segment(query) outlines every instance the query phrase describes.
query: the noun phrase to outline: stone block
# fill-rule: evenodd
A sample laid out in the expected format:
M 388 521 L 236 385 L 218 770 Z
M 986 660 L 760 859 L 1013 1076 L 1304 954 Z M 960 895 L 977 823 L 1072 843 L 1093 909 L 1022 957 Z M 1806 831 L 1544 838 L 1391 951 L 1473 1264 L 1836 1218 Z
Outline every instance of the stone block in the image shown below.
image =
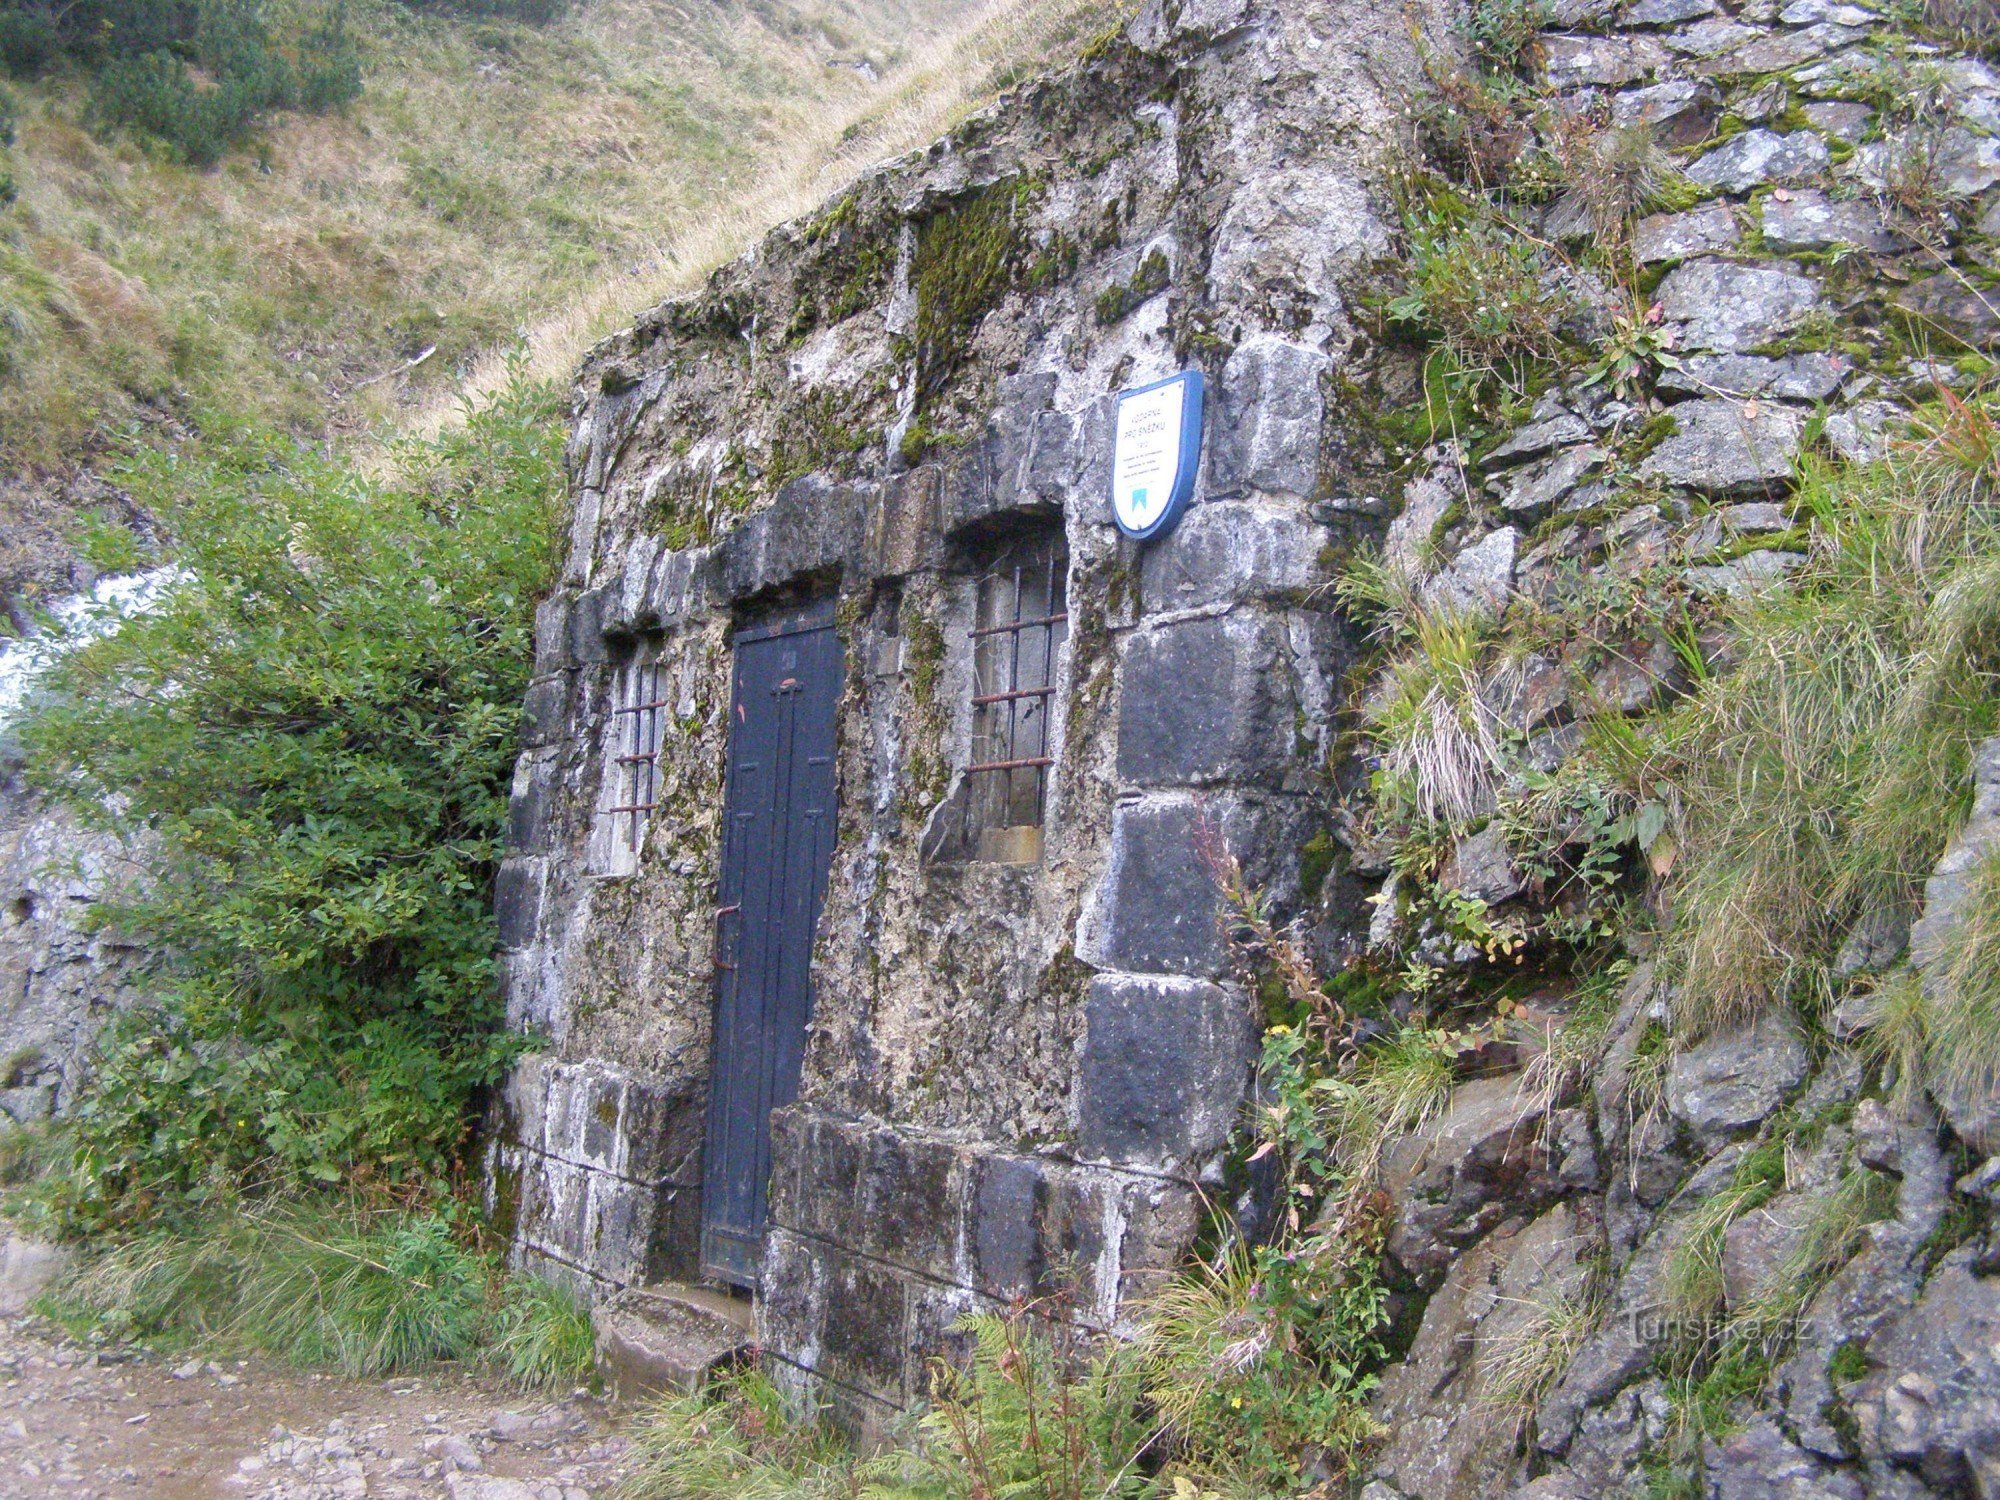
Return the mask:
M 958 1155 L 948 1144 L 907 1135 L 890 1125 L 870 1131 L 859 1205 L 859 1238 L 848 1242 L 852 1247 L 876 1258 L 912 1267 L 938 1279 L 950 1279 L 954 1273 L 961 1214 Z
M 529 1054 L 514 1065 L 503 1086 L 501 1097 L 501 1139 L 542 1150 L 545 1137 L 547 1096 L 550 1061 L 544 1054 Z
M 1812 182 L 1824 175 L 1830 164 L 1830 151 L 1819 135 L 1803 129 L 1784 136 L 1762 128 L 1746 131 L 1699 157 L 1685 169 L 1687 178 L 1698 184 L 1728 193 L 1746 193 L 1757 187 L 1769 185 L 1795 186 Z
M 1708 258 L 1685 263 L 1669 274 L 1658 289 L 1656 303 L 1664 319 L 1678 326 L 1682 348 L 1727 353 L 1747 352 L 1795 331 L 1823 305 L 1815 281 L 1786 267 L 1771 265 L 1745 266 Z
M 1701 81 L 1673 80 L 1616 94 L 1611 102 L 1613 128 L 1621 129 L 1650 128 L 1657 142 L 1668 148 L 1691 146 L 1708 137 L 1720 112 L 1720 94 L 1713 85 Z
M 1155 613 L 1256 600 L 1296 598 L 1320 584 L 1326 573 L 1319 560 L 1326 543 L 1326 530 L 1293 511 L 1267 508 L 1239 501 L 1212 500 L 1190 510 L 1174 531 L 1148 544 L 1141 558 L 1141 593 L 1146 611 Z
M 839 1243 L 859 1244 L 866 1234 L 859 1218 L 866 1161 L 866 1129 L 856 1124 L 835 1119 L 801 1104 L 773 1111 L 772 1175 L 769 1204 L 772 1222 Z
M 741 600 L 814 577 L 864 565 L 866 557 L 867 525 L 867 491 L 861 487 L 831 484 L 813 475 L 784 484 L 770 506 L 736 526 L 714 549 L 718 584 L 725 599 Z
M 1821 352 L 1807 352 L 1776 357 L 1735 354 L 1690 354 L 1680 361 L 1680 368 L 1662 371 L 1657 383 L 1659 391 L 1676 394 L 1774 398 L 1807 402 L 1823 401 L 1834 393 L 1851 370 L 1844 356 Z
M 1283 802 L 1261 807 L 1232 800 L 1199 813 L 1191 800 L 1175 799 L 1123 802 L 1114 811 L 1109 865 L 1078 953 L 1090 964 L 1126 972 L 1217 976 L 1227 967 L 1228 955 L 1219 926 L 1220 897 L 1211 871 L 1197 845 L 1197 831 L 1206 825 L 1243 858 L 1250 881 L 1267 889 L 1282 906 L 1297 888 L 1296 849 L 1305 839 L 1298 825 L 1301 810 Z
M 749 1355 L 752 1344 L 749 1306 L 704 1288 L 630 1289 L 613 1296 L 594 1310 L 593 1319 L 598 1370 L 613 1398 L 628 1402 L 663 1394 L 687 1396 L 697 1394 L 712 1374 Z
M 662 551 L 650 571 L 646 587 L 646 597 L 638 613 L 654 628 L 673 625 L 705 600 L 711 557 L 707 549 L 684 549 L 677 551 Z
M 557 671 L 568 664 L 568 620 L 571 601 L 566 594 L 558 593 L 538 604 L 535 614 L 535 636 L 534 671 L 538 676 Z
M 1713 398 L 1685 403 L 1672 409 L 1677 428 L 1640 464 L 1639 475 L 1714 494 L 1765 493 L 1791 480 L 1804 426 L 1803 413 L 1781 405 Z
M 568 654 L 570 663 L 578 667 L 599 665 L 607 659 L 608 653 L 604 637 L 605 599 L 601 588 L 578 593 L 572 602 L 568 618 Z
M 567 673 L 559 673 L 537 678 L 530 683 L 523 700 L 523 744 L 529 748 L 540 748 L 558 743 L 566 736 L 568 725 L 569 678 Z
M 630 634 L 658 627 L 659 621 L 652 611 L 649 585 L 654 566 L 661 549 L 658 538 L 642 535 L 632 539 L 625 548 L 616 575 L 608 579 L 602 592 L 604 603 L 601 625 L 605 631 L 616 634 Z
M 1625 36 L 1553 35 L 1543 38 L 1548 82 L 1559 91 L 1587 86 L 1616 87 L 1648 78 L 1667 61 L 1668 55 L 1660 43 L 1649 36 Z
M 1129 786 L 1162 786 L 1281 780 L 1292 758 L 1295 703 L 1283 641 L 1271 624 L 1254 617 L 1236 615 L 1164 625 L 1134 634 L 1127 644 L 1120 681 L 1118 721 L 1118 775 Z
M 1684 259 L 1731 250 L 1740 243 L 1741 235 L 1734 214 L 1726 204 L 1711 203 L 1683 213 L 1654 215 L 1641 219 L 1635 227 L 1633 245 L 1635 257 L 1644 265 Z
M 530 751 L 517 761 L 509 796 L 506 847 L 511 852 L 540 854 L 548 851 L 551 825 L 560 801 L 561 790 L 559 769 L 553 756 Z
M 907 1281 L 888 1269 L 817 1246 L 815 1273 L 823 1279 L 824 1318 L 816 1370 L 892 1404 L 900 1401 L 904 1387 L 906 1363 L 913 1355 L 908 1329 Z
M 538 929 L 542 908 L 547 866 L 542 858 L 517 856 L 504 859 L 495 877 L 494 900 L 499 939 L 503 948 L 520 949 L 532 942 Z
M 1904 289 L 1896 297 L 1896 306 L 1923 322 L 1940 327 L 1972 344 L 1989 348 L 2000 344 L 2000 311 L 1996 311 L 1996 298 L 1989 292 L 1981 293 L 1968 288 L 1952 272 L 1938 272 Z
M 869 516 L 868 570 L 877 578 L 900 578 L 938 563 L 938 548 L 941 471 L 932 464 L 891 476 L 873 494 Z
M 1762 204 L 1762 236 L 1766 245 L 1778 251 L 1815 250 L 1841 245 L 1877 253 L 1894 253 L 1910 243 L 1890 228 L 1880 208 L 1870 202 L 1834 200 L 1814 189 L 1770 195 Z
M 980 1289 L 1002 1300 L 1033 1297 L 1045 1291 L 1046 1263 L 1041 1227 L 1049 1195 L 1043 1165 L 1030 1159 L 995 1154 L 978 1158 L 970 1167 L 970 1221 L 967 1239 L 974 1281 Z
M 1306 496 L 1316 483 L 1324 402 L 1320 382 L 1330 363 L 1324 352 L 1261 333 L 1243 341 L 1228 359 L 1220 382 L 1210 470 L 1212 492 L 1224 493 L 1246 488 L 1270 493 Z
M 1538 517 L 1573 491 L 1584 479 L 1603 467 L 1611 457 L 1608 450 L 1593 444 L 1568 449 L 1511 473 L 1491 486 L 1500 492 L 1502 508 L 1512 515 L 1530 518 Z
M 1187 1166 L 1221 1149 L 1238 1120 L 1256 1054 L 1257 1028 L 1244 998 L 1207 982 L 1175 978 L 1104 974 L 1092 981 L 1087 998 L 1086 1033 L 1077 1088 L 1077 1151 L 1082 1156 L 1163 1169 Z

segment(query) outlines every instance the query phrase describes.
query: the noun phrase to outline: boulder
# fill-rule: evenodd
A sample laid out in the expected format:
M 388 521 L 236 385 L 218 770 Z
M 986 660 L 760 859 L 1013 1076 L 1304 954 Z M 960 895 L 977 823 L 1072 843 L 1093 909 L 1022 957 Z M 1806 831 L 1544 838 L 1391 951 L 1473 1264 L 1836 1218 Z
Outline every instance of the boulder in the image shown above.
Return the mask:
M 0 1317 L 15 1317 L 24 1313 L 68 1271 L 73 1257 L 67 1248 L 8 1229 L 0 1243 Z
M 1524 887 L 1522 876 L 1516 868 L 1504 834 L 1498 827 L 1491 825 L 1479 832 L 1459 841 L 1439 874 L 1439 884 L 1442 888 L 1475 897 L 1492 906 L 1519 894 Z
M 1714 1140 L 1745 1131 L 1768 1117 L 1805 1079 L 1809 1062 L 1805 1044 L 1788 1015 L 1768 1010 L 1749 1025 L 1712 1036 L 1674 1055 L 1666 1083 L 1666 1103 L 1674 1118 L 1699 1138 Z
M 1757 1416 L 1739 1431 L 1708 1446 L 1705 1455 L 1705 1494 L 1729 1497 L 1733 1500 L 1868 1500 L 1869 1492 L 1854 1473 L 1838 1471 L 1790 1441 L 1769 1417 Z
M 1500 613 L 1512 594 L 1519 533 L 1512 527 L 1501 527 L 1461 551 L 1448 568 L 1431 580 L 1424 591 L 1427 602 L 1435 609 L 1464 613 Z
M 1436 1285 L 1461 1251 L 1506 1218 L 1529 1214 L 1559 1195 L 1562 1186 L 1544 1137 L 1550 1098 L 1526 1086 L 1520 1074 L 1472 1080 L 1455 1088 L 1444 1112 L 1426 1126 L 1392 1143 L 1384 1158 L 1381 1181 L 1390 1201 L 1391 1225 L 1384 1249 L 1403 1275 L 1419 1285 Z
M 1867 1344 L 1871 1371 L 1848 1396 L 1864 1457 L 1914 1471 L 1939 1493 L 1988 1495 L 2000 1492 L 2000 1278 L 1979 1278 L 1972 1273 L 1973 1250 L 1965 1248 L 1947 1254 L 1913 1307 L 1889 1320 Z
M 1597 1239 L 1587 1223 L 1567 1204 L 1550 1210 L 1529 1224 L 1499 1227 L 1455 1262 L 1444 1282 L 1430 1298 L 1408 1355 L 1388 1370 L 1370 1408 L 1389 1436 L 1375 1463 L 1375 1476 L 1407 1495 L 1481 1500 L 1514 1494 L 1516 1423 L 1507 1419 L 1508 1404 L 1534 1393 L 1521 1387 L 1522 1372 L 1538 1346 L 1572 1327 L 1583 1304 Z

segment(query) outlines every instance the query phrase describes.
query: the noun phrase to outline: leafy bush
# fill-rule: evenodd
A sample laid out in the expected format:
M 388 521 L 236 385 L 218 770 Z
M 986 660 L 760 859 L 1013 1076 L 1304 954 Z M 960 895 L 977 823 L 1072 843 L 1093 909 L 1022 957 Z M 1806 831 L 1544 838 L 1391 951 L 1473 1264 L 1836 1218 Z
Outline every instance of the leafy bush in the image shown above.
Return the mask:
M 57 55 L 59 44 L 55 25 L 46 13 L 22 7 L 0 13 L 0 69 L 15 77 L 32 77 L 47 67 Z
M 1432 181 L 1412 183 L 1403 216 L 1410 261 L 1407 291 L 1387 303 L 1389 317 L 1441 345 L 1450 357 L 1453 377 L 1472 386 L 1494 380 L 1519 390 L 1532 363 L 1553 358 L 1565 350 L 1564 324 L 1578 308 L 1543 243 L 1524 235 L 1491 205 Z
M 144 835 L 156 852 L 146 884 L 101 914 L 164 954 L 156 1001 L 116 1028 L 75 1118 L 77 1149 L 64 1207 L 73 1228 L 152 1214 L 160 1202 L 292 1182 L 405 1182 L 452 1170 L 474 1090 L 496 1077 L 516 1045 L 500 1031 L 491 894 L 530 654 L 532 611 L 552 558 L 562 439 L 550 393 L 521 387 L 436 442 L 404 448 L 397 478 L 380 480 L 290 440 L 254 433 L 132 460 L 121 480 L 176 536 L 179 577 L 156 610 L 70 656 L 23 734 L 42 783 L 86 819 Z

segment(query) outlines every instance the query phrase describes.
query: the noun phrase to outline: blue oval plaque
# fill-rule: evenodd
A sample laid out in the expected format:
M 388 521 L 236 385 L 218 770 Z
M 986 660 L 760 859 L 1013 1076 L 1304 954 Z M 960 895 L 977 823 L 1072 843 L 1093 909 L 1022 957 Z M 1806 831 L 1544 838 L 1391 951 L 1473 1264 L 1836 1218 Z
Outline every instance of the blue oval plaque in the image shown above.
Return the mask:
M 1172 529 L 1185 506 L 1194 486 L 1201 448 L 1204 382 L 1200 371 L 1184 371 L 1159 381 L 1120 393 L 1115 424 L 1111 479 L 1114 522 L 1127 535 L 1143 541 Z

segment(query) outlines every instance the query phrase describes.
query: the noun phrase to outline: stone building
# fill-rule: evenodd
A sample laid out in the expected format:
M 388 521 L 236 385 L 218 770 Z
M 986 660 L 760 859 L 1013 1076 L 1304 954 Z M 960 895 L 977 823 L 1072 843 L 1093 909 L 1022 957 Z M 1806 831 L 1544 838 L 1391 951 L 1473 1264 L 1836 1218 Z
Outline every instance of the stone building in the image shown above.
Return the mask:
M 606 1339 L 718 1351 L 753 1330 L 774 1374 L 863 1428 L 912 1401 L 961 1311 L 1062 1288 L 1085 1325 L 1112 1328 L 1186 1247 L 1207 1204 L 1254 1216 L 1257 1198 L 1226 1146 L 1250 1085 L 1259 1014 L 1232 971 L 1211 859 L 1226 847 L 1332 968 L 1362 942 L 1377 973 L 1520 962 L 1524 989 L 1467 988 L 1481 1045 L 1454 1052 L 1436 1114 L 1381 1144 L 1382 1277 L 1401 1314 L 1370 1405 L 1383 1437 L 1367 1454 L 1370 1500 L 1582 1500 L 1663 1492 L 1896 1498 L 2000 1493 L 2000 1086 L 1883 1097 L 1877 984 L 1928 994 L 1979 869 L 2000 858 L 2000 740 L 1967 757 L 1966 820 L 1905 903 L 1857 913 L 1827 969 L 1841 1002 L 1806 1026 L 1788 1006 L 1678 1031 L 1679 976 L 1633 932 L 1612 1011 L 1571 1035 L 1577 975 L 1549 938 L 1557 854 L 1614 843 L 1643 887 L 1634 821 L 1501 816 L 1579 760 L 1587 731 L 1664 714 L 1728 661 L 1727 601 L 1810 587 L 1824 532 L 1798 477 L 1896 454 L 1915 405 L 1992 380 L 2000 336 L 2000 73 L 1990 29 L 1909 45 L 1912 12 L 1822 0 L 1559 0 L 1513 55 L 1519 115 L 1485 143 L 1533 178 L 1507 233 L 1561 337 L 1538 386 L 1472 442 L 1439 441 L 1421 348 L 1390 339 L 1384 301 L 1425 285 L 1393 233 L 1398 167 L 1438 168 L 1404 126 L 1443 99 L 1469 15 L 1303 0 L 1160 3 L 918 156 L 888 166 L 592 353 L 578 394 L 568 569 L 545 606 L 501 897 L 512 1017 L 547 1038 L 509 1085 L 490 1179 L 520 1257 L 600 1290 Z M 1402 649 L 1356 640 L 1330 585 L 1364 541 L 1421 609 L 1478 623 L 1477 697 L 1494 733 L 1489 785 L 1393 876 L 1341 711 L 1392 702 Z M 1139 543 L 1112 524 L 1110 470 L 1119 393 L 1199 370 L 1208 395 L 1198 482 L 1178 527 Z M 1691 1421 L 1681 1264 L 1719 1259 L 1719 1314 L 1750 1331 L 1781 1292 L 1799 1314 L 1721 1423 Z M 1584 252 L 1604 222 L 1581 178 L 1631 149 L 1675 174 L 1666 201 L 1628 204 L 1615 257 Z M 1862 1186 L 1869 1215 L 1802 1272 L 1793 1247 Z M 1542 945 L 1480 945 L 1437 918 L 1445 903 Z M 1930 174 L 1928 228 L 1889 189 L 1911 161 Z M 1748 1169 L 1777 1159 L 1783 1175 L 1745 1196 Z
M 1211 858 L 1227 846 L 1284 911 L 1339 904 L 1324 840 L 1330 719 L 1353 651 L 1328 597 L 1329 558 L 1367 500 L 1368 460 L 1337 408 L 1378 370 L 1350 303 L 1391 242 L 1377 177 L 1418 62 L 1410 34 L 1352 0 L 1204 0 L 1146 9 L 1067 72 L 1023 87 L 924 153 L 889 165 L 590 354 L 573 429 L 570 546 L 560 589 L 544 604 L 500 898 L 512 1022 L 547 1038 L 508 1085 L 491 1181 L 520 1257 L 671 1322 L 729 1307 L 687 1286 L 754 1294 L 756 1338 L 774 1369 L 863 1424 L 921 1396 L 924 1363 L 965 1309 L 1063 1288 L 1080 1320 L 1102 1328 L 1188 1245 L 1245 1098 L 1260 1031 L 1252 1000 L 1232 979 Z M 1210 398 L 1194 501 L 1176 529 L 1141 544 L 1119 534 L 1107 503 L 1116 394 L 1184 369 L 1205 370 Z

